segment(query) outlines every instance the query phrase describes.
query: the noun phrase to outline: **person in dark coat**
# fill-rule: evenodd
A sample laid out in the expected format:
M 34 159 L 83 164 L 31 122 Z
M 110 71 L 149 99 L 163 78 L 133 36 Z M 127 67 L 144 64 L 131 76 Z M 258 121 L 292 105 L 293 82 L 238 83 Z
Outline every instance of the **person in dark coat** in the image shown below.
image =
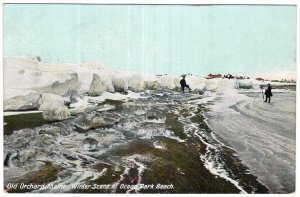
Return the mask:
M 185 87 L 189 88 L 190 92 L 191 91 L 191 87 L 190 89 L 189 85 L 186 84 L 185 75 L 181 76 L 184 78 L 182 79 L 181 79 L 180 83 L 182 90 L 183 93 L 184 91 L 184 89 Z
M 269 83 L 268 86 L 266 90 L 265 91 L 266 98 L 264 102 L 267 102 L 267 99 L 269 104 L 271 99 L 272 94 L 271 89 L 272 89 Z

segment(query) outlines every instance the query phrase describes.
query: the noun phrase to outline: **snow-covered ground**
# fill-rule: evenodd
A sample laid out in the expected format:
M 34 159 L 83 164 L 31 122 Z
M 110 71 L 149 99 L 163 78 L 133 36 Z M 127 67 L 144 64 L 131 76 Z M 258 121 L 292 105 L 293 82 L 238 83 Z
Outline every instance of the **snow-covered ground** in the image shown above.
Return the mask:
M 229 87 L 223 89 L 217 94 L 213 100 L 213 105 L 210 106 L 211 111 L 207 113 L 207 118 L 208 124 L 216 135 L 218 140 L 235 149 L 244 163 L 250 168 L 251 173 L 257 176 L 260 181 L 273 193 L 287 193 L 295 191 L 295 162 L 296 140 L 296 91 L 277 90 L 273 91 L 273 97 L 271 97 L 271 103 L 267 103 L 263 102 L 263 94 L 259 89 L 240 91 Z
M 219 150 L 219 146 L 224 144 L 236 150 L 243 163 L 249 167 L 251 172 L 273 193 L 282 193 L 293 192 L 295 188 L 295 156 L 296 144 L 295 140 L 296 130 L 296 94 L 294 90 L 275 89 L 270 103 L 264 103 L 262 99 L 263 95 L 261 85 L 266 85 L 270 82 L 260 82 L 255 80 L 217 79 L 206 79 L 193 76 L 187 76 L 186 81 L 194 91 L 193 95 L 176 92 L 180 87 L 180 77 L 168 75 L 158 76 L 154 74 L 114 70 L 97 63 L 71 64 L 48 64 L 41 62 L 37 58 L 25 57 L 4 57 L 4 110 L 17 112 L 5 112 L 4 115 L 10 115 L 28 112 L 27 110 L 40 110 L 47 115 L 52 114 L 51 120 L 65 120 L 65 125 L 46 125 L 42 127 L 27 131 L 29 136 L 27 140 L 38 135 L 42 142 L 44 138 L 44 130 L 52 135 L 53 130 L 66 130 L 59 139 L 53 137 L 53 150 L 57 151 L 58 157 L 57 162 L 60 166 L 66 161 L 63 153 L 68 155 L 80 152 L 85 156 L 91 153 L 82 152 L 80 145 L 87 144 L 91 150 L 95 148 L 90 139 L 86 138 L 87 143 L 83 142 L 85 134 L 75 132 L 73 126 L 86 130 L 99 126 L 113 125 L 123 118 L 124 122 L 113 129 L 107 129 L 94 135 L 94 130 L 90 131 L 91 135 L 98 143 L 98 154 L 102 154 L 108 144 L 118 144 L 127 137 L 131 140 L 132 131 L 136 137 L 143 139 L 151 139 L 158 136 L 162 136 L 184 142 L 163 126 L 166 119 L 160 110 L 170 111 L 167 107 L 166 103 L 175 108 L 174 114 L 178 114 L 185 107 L 197 111 L 197 104 L 203 104 L 211 110 L 206 113 L 206 122 L 212 131 L 211 135 L 218 141 L 218 145 L 208 145 L 207 154 L 201 156 L 202 160 L 211 173 L 224 178 L 234 184 L 240 191 L 244 191 L 233 177 L 230 177 L 225 169 L 226 163 L 221 165 L 213 158 Z M 184 130 L 190 138 L 195 132 L 202 141 L 201 133 L 206 135 L 196 123 L 189 122 L 186 117 L 181 116 L 179 121 L 185 124 Z M 120 118 L 120 111 L 111 112 L 118 107 L 107 104 L 98 106 L 107 100 L 125 101 L 125 110 Z M 46 157 L 54 151 L 44 148 L 44 144 L 39 144 L 42 148 L 38 150 L 41 155 Z M 6 138 L 12 140 L 23 139 L 24 133 L 16 131 L 12 136 Z M 15 151 L 15 144 L 7 143 L 5 151 Z M 164 150 L 165 146 L 155 141 L 154 146 L 160 150 Z M 156 126 L 147 128 L 139 126 L 140 122 Z M 276 86 L 291 85 L 277 82 L 270 85 Z M 25 155 L 34 155 L 28 147 L 29 152 L 23 151 Z M 103 112 L 110 117 L 97 117 Z M 79 175 L 84 178 L 91 175 L 88 173 Z M 107 136 L 107 141 L 103 142 L 103 136 Z M 197 115 L 193 111 L 189 111 L 193 116 Z M 158 117 L 158 119 L 148 119 L 148 117 Z M 144 168 L 141 164 L 139 168 L 142 172 Z M 6 169 L 8 175 L 13 171 Z M 145 116 L 140 121 L 138 116 Z M 74 115 L 70 120 L 70 114 Z M 127 132 L 131 133 L 126 137 Z M 72 148 L 77 151 L 72 152 Z M 185 106 L 181 106 L 182 102 Z

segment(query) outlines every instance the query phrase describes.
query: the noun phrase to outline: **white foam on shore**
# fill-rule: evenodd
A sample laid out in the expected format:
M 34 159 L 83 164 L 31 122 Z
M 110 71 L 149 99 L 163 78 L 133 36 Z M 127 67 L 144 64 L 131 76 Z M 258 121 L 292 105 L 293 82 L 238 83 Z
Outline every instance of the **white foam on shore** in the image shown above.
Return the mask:
M 221 158 L 218 157 L 218 146 L 222 146 L 223 144 L 218 141 L 216 142 L 220 143 L 216 145 L 206 142 L 203 136 L 202 136 L 197 132 L 201 132 L 201 128 L 199 131 L 199 124 L 197 123 L 192 123 L 189 119 L 196 115 L 193 111 L 197 110 L 197 105 L 193 106 L 189 106 L 194 108 L 189 108 L 190 116 L 186 117 L 186 118 L 181 116 L 179 120 L 184 124 L 184 130 L 187 135 L 193 134 L 195 136 L 201 140 L 206 146 L 206 153 L 202 155 L 200 155 L 200 158 L 204 164 L 205 167 L 213 174 L 226 180 L 230 182 L 239 190 L 241 191 L 239 192 L 245 194 L 247 193 L 239 184 L 238 180 L 235 180 L 231 178 L 225 169 L 225 163 L 220 161 Z M 214 153 L 217 155 L 212 155 L 210 154 Z
M 218 176 L 230 182 L 237 188 L 240 190 L 240 194 L 247 194 L 247 192 L 240 186 L 239 185 L 238 181 L 234 180 L 229 177 L 227 173 L 221 165 L 216 165 L 216 163 L 211 160 L 209 160 L 209 156 L 207 159 L 206 155 L 201 155 L 200 157 L 203 162 L 204 162 L 204 166 L 213 174 Z
M 163 144 L 159 141 L 155 141 L 153 144 L 156 149 L 166 149 L 165 145 Z

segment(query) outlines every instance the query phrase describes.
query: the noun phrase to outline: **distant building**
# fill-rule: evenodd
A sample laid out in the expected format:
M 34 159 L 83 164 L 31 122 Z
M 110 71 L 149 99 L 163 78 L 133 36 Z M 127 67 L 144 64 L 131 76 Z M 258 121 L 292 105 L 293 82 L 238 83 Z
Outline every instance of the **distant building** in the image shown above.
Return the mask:
M 255 79 L 259 81 L 264 81 L 264 79 L 259 77 Z
M 220 78 L 222 78 L 222 75 L 220 74 L 210 74 L 205 78 L 207 79 Z
M 243 76 L 236 76 L 236 79 L 251 79 L 249 77 Z
M 234 79 L 235 77 L 233 75 L 229 74 L 225 75 L 224 74 L 224 78 L 230 79 Z
M 275 82 L 288 83 L 294 83 L 296 82 L 292 79 L 290 80 L 284 79 L 280 79 L 282 80 L 271 80 L 271 82 Z
M 271 82 L 280 82 L 282 81 L 276 80 L 271 80 Z

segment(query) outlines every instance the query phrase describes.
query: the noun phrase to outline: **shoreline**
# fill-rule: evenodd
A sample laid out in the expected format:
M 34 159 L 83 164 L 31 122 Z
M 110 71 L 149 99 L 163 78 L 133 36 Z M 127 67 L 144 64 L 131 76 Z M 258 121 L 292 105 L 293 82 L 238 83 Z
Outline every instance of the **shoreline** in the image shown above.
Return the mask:
M 120 103 L 116 102 L 112 103 L 116 107 L 110 111 L 99 112 L 105 114 L 113 113 L 116 109 L 120 114 L 127 113 L 127 117 L 124 121 L 132 120 L 138 124 L 127 131 L 121 131 L 127 140 L 108 149 L 107 153 L 101 153 L 99 156 L 103 162 L 111 164 L 100 165 L 94 173 L 102 172 L 103 170 L 107 171 L 106 175 L 99 175 L 99 178 L 95 178 L 96 183 L 106 183 L 113 184 L 114 181 L 110 182 L 109 176 L 113 176 L 115 181 L 119 180 L 119 184 L 130 184 L 133 179 L 137 185 L 139 183 L 152 184 L 156 183 L 165 184 L 170 184 L 169 180 L 173 180 L 174 190 L 144 190 L 140 192 L 159 192 L 180 193 L 184 192 L 191 193 L 239 193 L 244 190 L 251 194 L 253 192 L 264 193 L 268 192 L 261 184 L 257 182 L 255 177 L 248 173 L 248 168 L 237 158 L 234 150 L 221 144 L 215 140 L 206 122 L 204 114 L 207 109 L 206 105 L 190 104 L 186 96 L 191 98 L 194 103 L 193 95 L 186 94 L 173 96 L 184 96 L 175 103 L 169 103 L 168 99 L 163 101 L 163 95 L 157 94 L 153 94 L 154 101 L 144 98 L 139 98 L 132 104 L 128 101 Z M 39 127 L 50 128 L 54 128 L 52 125 L 60 126 L 58 123 L 46 123 L 47 127 L 43 126 L 39 126 L 32 129 L 40 131 Z M 117 129 L 119 123 L 115 126 L 103 128 L 105 132 L 104 136 L 110 134 L 106 132 Z M 210 163 L 218 162 L 213 165 L 218 165 L 222 171 L 211 171 Z M 124 159 L 135 167 L 127 167 L 122 164 Z M 71 116 L 71 120 L 62 121 L 63 125 L 68 125 L 73 121 Z M 124 193 L 132 190 L 121 190 L 123 189 L 109 192 Z M 80 138 L 81 134 L 73 130 L 75 138 Z M 54 161 L 54 166 L 60 166 L 60 160 Z M 133 119 L 134 115 L 142 121 L 142 124 Z M 96 190 L 79 190 L 83 192 L 96 192 Z M 187 183 L 185 185 L 180 182 L 183 177 Z M 67 159 L 68 162 L 72 161 L 74 156 L 78 159 L 76 155 L 70 156 L 71 160 Z M 132 133 L 134 127 L 142 129 Z M 110 158 L 120 158 L 116 161 L 112 162 Z M 89 163 L 86 169 L 94 169 Z M 189 185 L 194 185 L 193 188 L 187 189 Z M 152 132 L 153 137 L 146 137 Z M 146 111 L 140 111 L 150 106 Z M 243 180 L 238 183 L 233 180 Z M 167 113 L 162 109 L 166 109 L 170 112 Z M 154 134 L 161 129 L 161 133 Z M 230 185 L 224 188 L 225 183 Z M 91 130 L 89 133 L 94 133 L 97 129 L 95 131 Z M 16 135 L 24 135 L 18 132 Z M 68 192 L 80 192 L 77 190 Z M 52 131 L 47 128 L 46 132 Z M 119 166 L 120 171 L 115 169 Z M 198 169 L 197 175 L 195 179 L 195 174 Z M 97 189 L 97 192 L 104 192 Z M 136 145 L 132 144 L 136 140 Z M 219 158 L 213 162 L 214 158 Z M 151 115 L 145 115 L 150 112 Z M 166 132 L 172 132 L 166 135 Z M 198 150 L 196 153 L 192 150 Z M 162 177 L 159 179 L 153 177 L 155 177 Z M 147 106 L 144 102 L 148 102 Z M 172 169 L 172 173 L 168 172 Z M 201 174 L 205 171 L 205 175 Z
M 294 133 L 295 134 L 293 127 L 295 123 L 295 119 L 292 114 L 295 109 L 291 103 L 294 104 L 293 96 L 296 92 L 295 91 L 279 92 L 275 92 L 270 104 L 264 103 L 261 99 L 257 99 L 256 92 L 239 92 L 239 94 L 247 96 L 248 99 L 239 101 L 230 105 L 215 109 L 215 112 L 208 115 L 209 119 L 209 124 L 216 134 L 216 138 L 223 143 L 232 147 L 238 152 L 243 163 L 248 166 L 252 174 L 257 176 L 258 180 L 268 188 L 271 193 L 289 193 L 295 191 L 295 183 L 293 178 L 295 175 L 295 170 L 292 169 L 295 164 L 295 157 L 293 145 Z M 282 169 L 283 173 L 273 172 L 268 172 L 269 169 L 278 169 Z M 278 126 L 271 125 L 269 129 L 263 124 L 274 124 L 275 122 Z M 285 147 L 281 143 L 290 145 L 280 150 L 276 146 Z M 268 144 L 276 139 L 276 145 Z M 286 160 L 287 164 L 280 163 L 279 160 Z M 280 132 L 282 127 L 286 127 L 284 131 Z M 269 110 L 261 114 L 265 108 Z M 266 152 L 263 147 L 268 147 Z M 221 99 L 217 102 L 223 102 Z

